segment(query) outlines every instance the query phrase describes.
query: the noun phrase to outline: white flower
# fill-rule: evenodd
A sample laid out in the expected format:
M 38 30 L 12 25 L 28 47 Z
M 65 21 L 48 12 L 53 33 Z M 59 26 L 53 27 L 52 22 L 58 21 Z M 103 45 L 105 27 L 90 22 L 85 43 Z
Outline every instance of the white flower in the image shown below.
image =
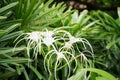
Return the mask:
M 43 39 L 43 43 L 47 46 L 49 47 L 50 46 L 55 42 L 53 35 L 54 35 L 54 32 L 50 31 L 45 31 L 47 32 L 42 32 Z
M 38 55 L 39 49 L 42 47 L 39 45 L 42 45 L 38 43 L 41 43 L 41 36 L 40 32 L 36 31 L 29 33 L 25 33 L 27 34 L 27 38 L 26 39 L 28 40 L 27 47 L 27 53 L 30 58 L 30 54 L 29 56 L 30 52 L 30 49 L 33 48 L 34 48 L 33 54 L 35 57 L 36 59 L 37 57 L 37 53 Z
M 55 38 L 50 37 L 47 37 L 43 38 L 43 43 L 49 47 L 49 46 L 53 44 L 55 40 L 53 39 Z
M 70 35 L 69 38 L 71 44 L 81 41 L 80 40 L 79 38 L 76 38 Z
M 71 48 L 73 44 L 80 41 L 80 39 L 78 38 L 72 37 L 74 36 L 69 35 L 69 41 L 67 43 L 66 41 L 64 47 L 67 48 Z
M 27 33 L 28 34 L 28 38 L 26 39 L 29 39 L 34 42 L 38 42 L 40 37 L 40 32 L 34 31 L 35 32 Z
M 69 74 L 70 76 L 70 65 L 67 59 L 62 52 L 56 51 L 57 50 L 52 50 L 46 54 L 44 60 L 44 67 L 46 71 L 48 68 L 49 73 L 51 74 L 50 68 L 49 67 L 50 63 L 49 62 L 53 55 L 57 55 L 57 60 L 56 60 L 54 69 L 55 79 L 57 79 L 56 74 L 57 69 L 59 61 L 63 59 L 65 60 L 68 66 L 69 70 L 68 76 Z M 48 58 L 48 62 L 46 63 L 48 63 L 47 68 L 46 70 L 46 64 L 45 63 L 47 58 Z M 49 55 L 49 56 L 48 57 L 48 55 Z
M 64 48 L 71 48 L 72 47 L 72 43 L 69 41 L 67 42 L 65 42 Z
M 92 56 L 93 51 L 92 47 L 88 41 L 86 39 L 82 38 L 77 38 L 73 36 L 67 31 L 63 30 L 55 29 L 52 31 L 48 31 L 47 29 L 44 31 L 40 31 L 42 32 L 36 31 L 34 31 L 30 33 L 26 33 L 22 34 L 23 38 L 19 40 L 20 36 L 21 38 L 21 34 L 16 40 L 18 40 L 15 46 L 20 42 L 25 39 L 27 42 L 27 53 L 29 58 L 30 56 L 30 50 L 32 47 L 33 51 L 33 55 L 34 55 L 36 59 L 39 52 L 40 53 L 42 54 L 42 50 L 44 55 L 44 66 L 45 70 L 49 72 L 51 75 L 50 65 L 53 64 L 55 65 L 52 65 L 54 69 L 55 80 L 56 78 L 57 80 L 57 70 L 61 69 L 63 66 L 67 64 L 68 69 L 68 77 L 70 76 L 71 68 L 70 62 L 74 60 L 75 66 L 73 71 L 75 71 L 77 67 L 77 61 L 75 56 L 79 56 L 81 60 L 82 63 L 86 62 L 86 66 L 88 65 L 88 61 L 87 58 L 83 52 L 85 52 L 86 54 L 86 52 L 91 54 Z M 78 43 L 81 43 L 82 44 L 84 49 L 85 49 L 84 51 L 80 51 L 80 46 L 79 48 Z M 64 60 L 66 63 L 66 64 L 60 63 Z M 43 46 L 46 45 L 48 48 L 48 50 L 45 49 L 47 48 Z M 76 54 L 76 53 L 81 53 L 77 55 Z
M 31 48 L 34 48 L 33 54 L 35 56 L 36 59 L 37 55 L 41 46 L 40 46 L 40 44 L 39 44 L 41 42 L 41 35 L 40 32 L 36 31 L 30 33 L 24 33 L 17 37 L 15 41 L 17 41 L 17 43 L 16 43 L 15 48 L 19 42 L 21 42 L 22 40 L 27 40 L 27 54 L 30 59 L 30 50 Z M 19 38 L 24 35 L 24 37 L 19 40 L 18 40 Z M 18 40 L 18 41 L 17 40 Z
M 57 54 L 58 60 L 65 57 L 62 52 L 57 52 Z
M 93 54 L 93 49 L 91 45 L 88 40 L 87 40 L 84 38 L 75 38 L 74 36 L 70 35 L 69 36 L 69 41 L 64 45 L 69 48 L 73 46 L 72 45 L 75 43 L 78 43 L 78 42 L 83 44 L 83 45 L 86 51 L 87 50 L 87 52 L 89 52 L 92 56 Z M 87 48 L 91 48 L 90 49 L 90 51 L 88 51 Z M 76 45 L 77 45 L 78 44 L 76 44 Z M 87 47 L 87 46 L 88 46 L 89 47 Z
M 58 52 L 54 46 L 54 50 L 49 51 L 45 56 L 44 61 L 44 66 L 45 70 L 47 70 L 48 70 L 51 75 L 51 72 L 49 66 L 50 65 L 49 61 L 54 58 L 52 58 L 53 55 L 57 55 L 57 60 L 56 60 L 54 69 L 55 79 L 57 79 L 56 74 L 57 69 L 58 65 L 58 62 L 60 65 L 61 60 L 65 60 L 68 66 L 68 78 L 70 75 L 70 62 L 68 61 L 73 60 L 75 60 L 76 65 L 74 69 L 74 72 L 76 70 L 77 66 L 77 61 L 74 55 L 67 51 L 62 51 L 62 49 L 59 49 Z M 46 68 L 46 62 L 48 64 L 47 67 L 47 69 Z M 55 57 L 54 59 L 56 59 Z M 65 57 L 65 55 L 66 55 L 66 56 Z M 48 60 L 47 61 L 47 59 L 48 59 Z M 59 63 L 59 61 L 60 61 L 60 62 Z

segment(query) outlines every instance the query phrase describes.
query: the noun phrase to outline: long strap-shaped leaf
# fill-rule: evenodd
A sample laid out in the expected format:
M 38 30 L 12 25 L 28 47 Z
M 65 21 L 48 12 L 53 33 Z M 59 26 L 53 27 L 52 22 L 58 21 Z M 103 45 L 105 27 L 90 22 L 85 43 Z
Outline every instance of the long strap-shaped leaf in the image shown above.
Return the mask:
M 0 8 L 0 14 L 5 11 L 13 7 L 18 4 L 18 2 L 14 2 L 2 8 Z
M 118 80 L 116 78 L 109 73 L 103 70 L 94 68 L 86 68 L 88 69 L 83 69 L 91 72 L 94 72 L 108 79 L 109 80 Z
M 86 71 L 88 71 L 96 73 L 102 76 L 102 78 L 104 78 L 108 80 L 117 80 L 117 78 L 116 78 L 109 73 L 103 70 L 94 68 L 88 68 L 84 69 L 81 69 L 77 74 L 73 76 L 66 80 L 83 80 L 82 77 L 83 73 Z

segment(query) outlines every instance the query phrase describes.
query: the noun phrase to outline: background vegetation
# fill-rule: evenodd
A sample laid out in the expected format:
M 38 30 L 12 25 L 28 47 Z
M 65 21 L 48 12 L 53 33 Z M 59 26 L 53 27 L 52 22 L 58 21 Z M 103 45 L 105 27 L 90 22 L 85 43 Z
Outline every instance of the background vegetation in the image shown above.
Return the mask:
M 110 80 L 116 80 L 120 79 L 120 43 L 120 10 L 119 6 L 120 0 L 103 0 L 99 1 L 93 0 L 86 0 L 88 1 L 80 0 L 67 1 L 57 0 L 51 0 L 47 1 L 43 0 L 0 0 L 0 80 L 52 80 L 56 79 L 61 80 Z M 53 31 L 56 29 L 69 32 L 73 36 L 77 38 L 85 38 L 92 45 L 90 46 L 86 40 L 83 42 L 86 42 L 84 47 L 81 43 L 76 43 L 79 47 L 80 51 L 83 51 L 84 57 L 78 54 L 79 52 L 72 53 L 75 57 L 74 61 L 70 56 L 65 54 L 66 58 L 70 64 L 70 76 L 68 76 L 68 72 L 69 68 L 68 64 L 65 58 L 61 59 L 60 64 L 57 65 L 57 71 L 56 69 L 57 74 L 55 74 L 55 62 L 57 58 L 56 54 L 50 61 L 45 63 L 50 68 L 51 74 L 45 70 L 44 63 L 45 55 L 50 50 L 53 48 L 48 48 L 44 45 L 42 45 L 42 50 L 37 52 L 36 51 L 37 57 L 34 56 L 35 47 L 33 45 L 30 49 L 30 58 L 28 55 L 28 47 L 27 47 L 29 39 L 23 40 L 20 40 L 26 37 L 30 35 L 25 36 L 22 34 L 31 33 L 37 31 L 42 32 Z M 60 40 L 55 44 L 59 46 L 66 41 Z M 91 51 L 91 46 L 93 48 L 94 56 L 91 55 L 89 51 Z M 62 33 L 60 33 L 55 36 L 64 37 Z M 76 62 L 77 60 L 77 67 L 75 71 L 74 70 Z M 77 50 L 76 45 L 73 45 L 76 52 Z M 52 57 L 49 54 L 48 57 Z M 50 62 L 50 66 L 48 63 Z M 67 38 L 69 37 L 64 36 Z

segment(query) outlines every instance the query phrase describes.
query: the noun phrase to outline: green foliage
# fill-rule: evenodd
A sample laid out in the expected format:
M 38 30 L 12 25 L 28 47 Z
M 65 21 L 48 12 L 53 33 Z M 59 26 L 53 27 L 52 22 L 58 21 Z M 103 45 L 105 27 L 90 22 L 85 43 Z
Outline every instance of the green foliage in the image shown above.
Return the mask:
M 56 79 L 61 80 L 90 80 L 118 80 L 110 74 L 102 70 L 94 68 L 96 67 L 103 68 L 100 64 L 96 64 L 101 62 L 101 64 L 106 65 L 107 70 L 113 73 L 115 72 L 119 73 L 119 64 L 116 64 L 119 59 L 120 58 L 119 53 L 119 48 L 120 44 L 119 39 L 120 23 L 120 8 L 118 8 L 118 14 L 119 18 L 116 20 L 107 14 L 103 12 L 99 11 L 97 12 L 93 12 L 93 14 L 89 15 L 87 9 L 79 13 L 75 10 L 65 8 L 67 6 L 62 3 L 53 3 L 53 0 L 46 1 L 42 0 L 2 0 L 1 6 L 5 6 L 0 9 L 0 80 L 16 80 L 20 79 L 25 80 L 52 80 Z M 63 46 L 66 42 L 70 42 L 67 47 L 71 46 L 70 44 L 71 42 L 73 47 L 69 49 L 65 48 L 63 51 Z M 48 42 L 53 40 L 51 39 L 55 39 L 52 45 Z M 92 45 L 95 51 L 95 57 L 93 54 Z M 90 43 L 84 38 L 86 38 L 92 43 L 91 47 Z M 48 32 L 54 32 L 53 36 Z M 37 33 L 36 32 L 40 33 L 36 39 Z M 71 75 L 68 78 L 67 75 L 69 74 Z M 60 51 L 65 53 L 59 53 Z M 110 71 L 111 68 L 114 71 Z M 78 66 L 76 67 L 76 62 Z M 110 64 L 114 62 L 115 64 Z M 59 50 L 59 52 L 55 51 Z M 74 70 L 75 67 L 77 68 Z M 61 50 L 58 49 L 61 48 Z M 94 65 L 95 62 L 95 67 Z
M 50 25 L 55 23 L 56 22 L 60 21 L 66 17 L 70 12 L 67 11 L 64 13 L 66 7 L 65 6 L 63 3 L 57 4 L 52 4 L 53 0 L 50 0 L 46 2 L 43 0 L 28 0 L 24 1 L 22 0 L 18 0 L 19 2 L 19 3 L 15 9 L 15 18 L 18 19 L 22 19 L 21 25 L 22 23 L 21 29 L 25 29 L 24 30 L 27 28 L 30 28 L 35 30 L 36 29 L 38 30 L 39 28 L 39 30 L 44 27 L 48 27 Z
M 97 60 L 100 61 L 102 60 L 102 63 L 104 63 L 106 68 L 106 70 L 111 71 L 109 72 L 116 74 L 114 75 L 118 75 L 120 74 L 119 71 L 120 73 L 119 68 L 120 68 L 119 61 L 120 55 L 119 51 L 120 41 L 119 43 L 120 39 L 119 37 L 120 35 L 119 33 L 120 29 L 120 24 L 119 24 L 120 22 L 119 17 L 117 18 L 119 19 L 115 19 L 113 18 L 109 15 L 108 14 L 101 11 L 96 11 L 98 12 L 93 12 L 93 21 L 97 19 L 100 21 L 96 24 L 98 25 L 95 25 L 96 29 L 98 29 L 98 30 L 95 34 L 94 32 L 93 40 L 96 40 L 93 43 L 94 46 L 93 47 L 97 49 L 95 50 L 93 50 L 97 53 L 98 53 L 100 54 L 96 54 Z M 119 7 L 118 9 L 118 16 L 119 16 Z M 97 66 L 100 68 L 100 67 L 102 68 L 104 67 L 99 66 L 101 67 Z M 98 50 L 99 48 L 99 52 Z
M 24 58 L 17 56 L 15 56 L 17 53 L 25 49 L 25 47 L 22 47 L 16 48 L 15 53 L 13 53 L 13 49 L 15 48 L 11 47 L 13 43 L 14 39 L 15 38 L 22 33 L 20 32 L 22 31 L 13 31 L 20 26 L 20 22 L 19 24 L 17 20 L 15 20 L 7 21 L 8 16 L 9 18 L 8 14 L 11 15 L 12 13 L 9 14 L 10 10 L 18 4 L 18 2 L 14 2 L 4 7 L 0 8 L 0 16 L 1 14 L 0 21 L 0 68 L 1 66 L 0 71 L 0 79 L 6 79 L 13 76 L 17 75 L 17 70 L 16 72 L 15 66 L 17 66 L 22 63 L 23 65 L 23 63 L 27 63 L 28 62 L 28 58 Z M 22 69 L 21 70 L 22 72 Z
M 95 80 L 102 80 L 100 79 L 107 80 L 117 80 L 115 77 L 105 71 L 98 69 L 92 68 L 89 68 L 85 69 L 78 70 L 80 71 L 78 72 L 73 76 L 68 79 L 69 80 L 74 80 L 72 79 L 79 80 L 83 80 L 85 79 L 81 76 L 84 75 L 85 72 L 88 71 L 93 72 L 98 74 L 100 74 L 96 76 L 92 75 L 92 77 L 91 79 L 89 80 L 94 80 L 94 78 L 93 77 L 96 77 L 96 79 Z M 98 76 L 100 75 L 101 75 L 102 76 Z M 91 72 L 91 74 L 92 74 L 92 73 Z

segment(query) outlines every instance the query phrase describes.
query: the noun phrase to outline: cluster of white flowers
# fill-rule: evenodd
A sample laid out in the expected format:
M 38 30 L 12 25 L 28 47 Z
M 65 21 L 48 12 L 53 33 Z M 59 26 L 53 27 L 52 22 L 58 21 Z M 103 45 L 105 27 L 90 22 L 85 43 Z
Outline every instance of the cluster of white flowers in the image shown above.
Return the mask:
M 79 54 L 84 58 L 82 59 L 86 59 L 85 55 L 80 50 L 77 44 L 79 43 L 83 44 L 83 47 L 87 50 L 88 46 L 89 48 L 88 52 L 92 54 L 93 54 L 93 52 L 92 48 L 90 44 L 86 39 L 82 38 L 77 38 L 73 36 L 68 32 L 64 30 L 62 30 L 56 29 L 52 31 L 48 31 L 46 28 L 46 30 L 39 32 L 40 31 L 36 31 L 29 33 L 24 33 L 25 37 L 24 38 L 19 40 L 15 46 L 21 41 L 24 39 L 27 41 L 27 53 L 30 58 L 30 50 L 32 47 L 33 51 L 33 55 L 34 55 L 36 59 L 38 54 L 38 53 L 42 54 L 41 47 L 44 51 L 44 48 L 49 48 L 49 50 L 47 51 L 45 51 L 44 62 L 44 66 L 45 70 L 49 72 L 51 74 L 50 65 L 50 63 L 51 65 L 50 60 L 55 59 L 55 63 L 54 68 L 55 79 L 57 79 L 56 74 L 58 67 L 60 67 L 60 63 L 61 63 L 63 59 L 65 61 L 67 65 L 69 70 L 68 71 L 68 77 L 70 74 L 70 69 L 71 71 L 70 65 L 70 61 L 75 61 L 75 65 L 76 64 L 74 68 L 74 72 L 76 70 L 77 66 L 76 52 L 76 51 L 73 44 L 75 44 L 77 47 L 77 51 L 78 49 L 77 53 L 81 53 Z M 17 40 L 19 39 L 21 35 L 16 39 Z M 53 58 L 54 55 L 56 55 L 56 58 Z M 87 48 L 86 46 L 87 44 Z

